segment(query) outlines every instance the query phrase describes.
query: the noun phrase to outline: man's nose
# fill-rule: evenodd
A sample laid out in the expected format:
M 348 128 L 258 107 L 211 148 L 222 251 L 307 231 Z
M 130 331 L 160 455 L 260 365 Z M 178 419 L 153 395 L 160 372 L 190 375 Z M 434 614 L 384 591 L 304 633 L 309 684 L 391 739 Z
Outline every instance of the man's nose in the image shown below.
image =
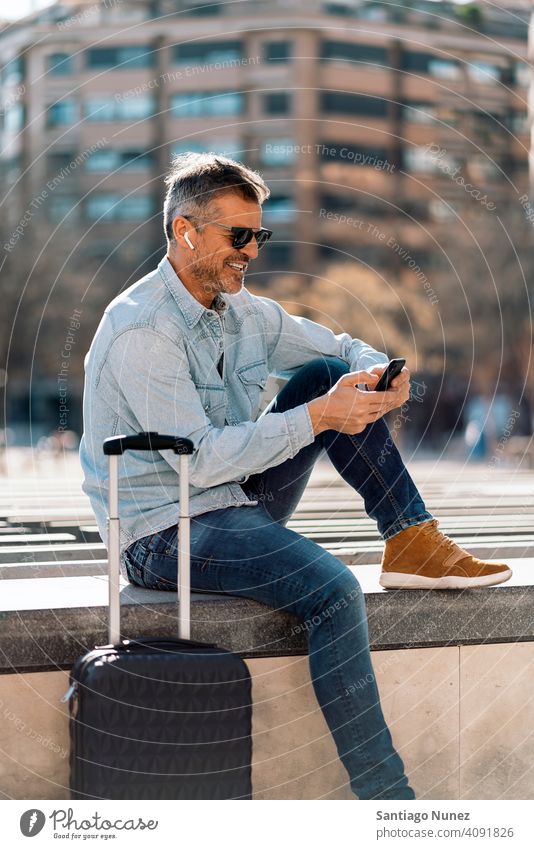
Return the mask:
M 241 253 L 243 253 L 250 259 L 255 259 L 258 255 L 258 248 L 255 236 L 252 240 L 240 249 Z

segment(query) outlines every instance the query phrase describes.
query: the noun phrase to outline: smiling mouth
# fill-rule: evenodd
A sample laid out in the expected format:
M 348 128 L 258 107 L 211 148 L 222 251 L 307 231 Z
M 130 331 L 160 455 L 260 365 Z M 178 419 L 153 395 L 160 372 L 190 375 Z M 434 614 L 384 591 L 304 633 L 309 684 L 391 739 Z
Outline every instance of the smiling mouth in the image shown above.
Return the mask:
M 239 271 L 242 274 L 246 273 L 247 265 L 243 263 L 230 263 L 230 262 L 226 264 L 235 270 Z

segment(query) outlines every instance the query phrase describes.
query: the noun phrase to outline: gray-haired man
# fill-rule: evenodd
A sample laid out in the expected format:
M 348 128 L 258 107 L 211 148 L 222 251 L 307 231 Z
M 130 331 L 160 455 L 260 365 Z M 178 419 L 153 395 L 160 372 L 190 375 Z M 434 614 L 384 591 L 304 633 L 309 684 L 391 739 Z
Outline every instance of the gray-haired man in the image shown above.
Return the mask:
M 488 586 L 510 578 L 508 566 L 478 561 L 439 531 L 389 437 L 383 414 L 404 404 L 409 396 L 409 371 L 405 367 L 387 392 L 370 392 L 387 363 L 387 357 L 360 340 L 288 313 L 272 299 L 252 295 L 243 285 L 247 268 L 271 234 L 261 226 L 261 206 L 269 192 L 259 175 L 240 164 L 213 154 L 191 154 L 178 158 L 169 177 L 164 216 L 169 251 L 158 268 L 111 302 L 100 325 L 87 358 L 81 458 L 85 473 L 84 488 L 91 498 L 103 540 L 106 534 L 107 473 L 102 450 L 103 438 L 118 433 L 161 431 L 190 438 L 197 449 L 191 460 L 191 573 L 193 589 L 246 596 L 294 613 L 307 625 L 311 678 L 355 794 L 362 798 L 414 798 L 383 717 L 371 665 L 363 595 L 352 571 L 318 544 L 286 527 L 319 455 L 324 449 L 341 476 L 359 493 L 385 541 L 381 584 L 388 588 L 438 588 Z M 134 584 L 161 589 L 176 589 L 178 460 L 167 452 L 150 455 L 132 452 L 121 459 L 120 512 L 123 519 L 122 554 L 127 575 Z M 292 377 L 259 418 L 260 398 L 270 373 Z M 356 690 L 357 681 L 370 682 Z

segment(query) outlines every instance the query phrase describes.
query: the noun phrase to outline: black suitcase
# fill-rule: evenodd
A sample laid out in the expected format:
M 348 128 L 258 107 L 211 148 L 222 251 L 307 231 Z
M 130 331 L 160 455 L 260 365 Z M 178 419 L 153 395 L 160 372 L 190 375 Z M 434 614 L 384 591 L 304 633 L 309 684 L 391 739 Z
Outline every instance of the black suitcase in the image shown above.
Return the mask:
M 188 487 L 189 455 L 195 450 L 190 440 L 150 433 L 113 437 L 104 441 L 104 451 L 109 457 L 109 645 L 98 647 L 78 659 L 71 670 L 69 690 L 64 697 L 70 704 L 70 786 L 72 799 L 251 799 L 251 682 L 248 668 L 240 657 L 217 646 L 190 640 L 190 571 Z M 179 639 L 165 638 L 120 641 L 118 477 L 118 458 L 126 450 L 171 450 L 180 455 L 179 586 Z

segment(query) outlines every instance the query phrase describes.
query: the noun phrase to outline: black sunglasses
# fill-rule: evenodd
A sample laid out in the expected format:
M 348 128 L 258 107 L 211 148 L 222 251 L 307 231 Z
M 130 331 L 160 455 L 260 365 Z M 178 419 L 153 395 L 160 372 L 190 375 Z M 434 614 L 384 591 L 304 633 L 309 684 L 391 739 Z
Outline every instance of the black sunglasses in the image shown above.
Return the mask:
M 200 223 L 213 224 L 226 230 L 232 234 L 232 246 L 238 249 L 243 247 L 249 243 L 255 238 L 259 250 L 270 239 L 273 233 L 271 230 L 264 228 L 257 230 L 251 228 L 234 226 L 230 227 L 217 222 L 206 221 Z

